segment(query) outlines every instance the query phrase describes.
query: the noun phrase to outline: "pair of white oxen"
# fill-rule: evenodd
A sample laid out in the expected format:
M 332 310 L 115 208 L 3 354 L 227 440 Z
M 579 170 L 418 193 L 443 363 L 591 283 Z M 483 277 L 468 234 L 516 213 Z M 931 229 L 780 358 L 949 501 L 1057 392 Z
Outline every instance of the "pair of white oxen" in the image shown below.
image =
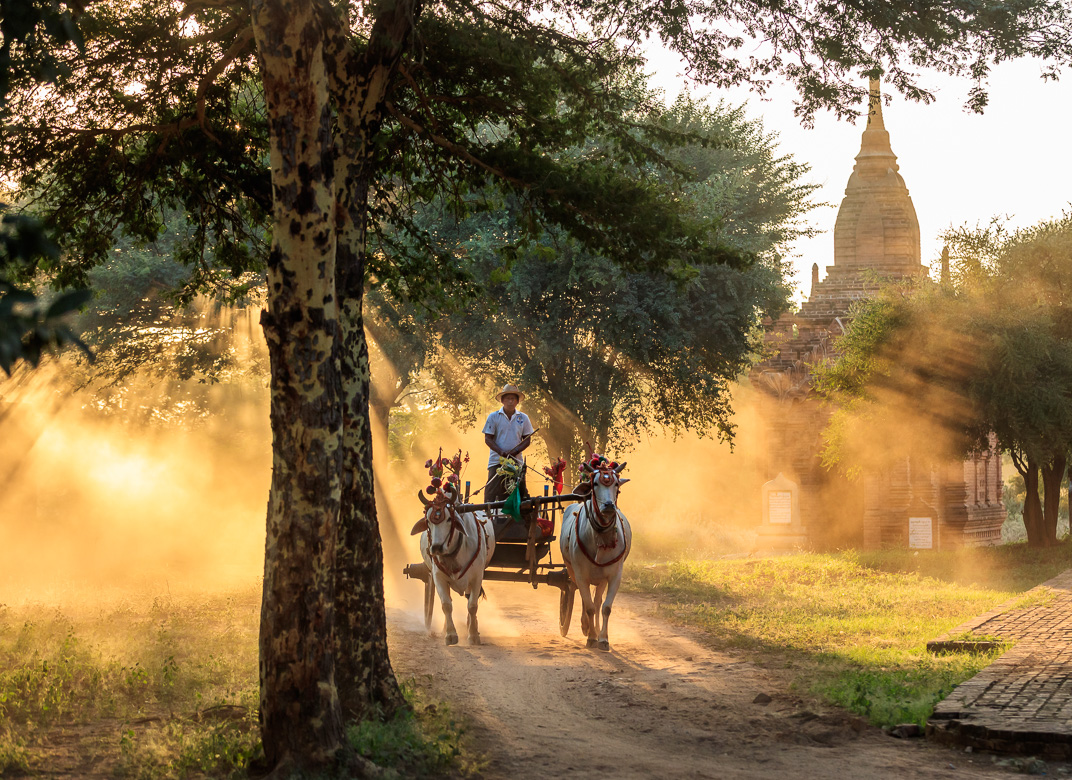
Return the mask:
M 624 563 L 631 549 L 631 529 L 628 521 L 617 505 L 619 487 L 630 480 L 620 477 L 624 463 L 593 468 L 588 462 L 583 465 L 587 479 L 573 491 L 586 499 L 565 507 L 559 540 L 562 556 L 571 580 L 580 592 L 583 606 L 581 625 L 589 646 L 609 651 L 608 624 L 613 603 L 621 581 Z M 482 578 L 496 546 L 491 518 L 484 512 L 457 512 L 459 493 L 449 482 L 430 500 L 422 493 L 418 494 L 426 507 L 425 515 L 412 529 L 411 534 L 420 534 L 420 550 L 429 570 L 444 613 L 444 632 L 447 645 L 457 644 L 458 636 L 452 616 L 452 590 L 464 596 L 468 603 L 468 642 L 474 645 L 480 643 L 477 618 L 478 600 L 483 595 Z

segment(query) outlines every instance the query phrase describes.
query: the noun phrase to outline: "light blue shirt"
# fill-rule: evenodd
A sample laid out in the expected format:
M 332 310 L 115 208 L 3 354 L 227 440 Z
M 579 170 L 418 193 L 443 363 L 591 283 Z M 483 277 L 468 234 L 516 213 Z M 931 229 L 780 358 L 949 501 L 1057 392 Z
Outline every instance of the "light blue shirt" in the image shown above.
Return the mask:
M 492 435 L 497 446 L 502 451 L 509 452 L 519 446 L 523 438 L 535 432 L 528 417 L 523 412 L 515 411 L 512 418 L 508 417 L 502 407 L 501 408 L 489 415 L 483 429 L 483 433 Z M 491 450 L 488 467 L 496 467 L 501 459 L 497 452 Z M 516 459 L 523 463 L 524 455 L 519 455 Z

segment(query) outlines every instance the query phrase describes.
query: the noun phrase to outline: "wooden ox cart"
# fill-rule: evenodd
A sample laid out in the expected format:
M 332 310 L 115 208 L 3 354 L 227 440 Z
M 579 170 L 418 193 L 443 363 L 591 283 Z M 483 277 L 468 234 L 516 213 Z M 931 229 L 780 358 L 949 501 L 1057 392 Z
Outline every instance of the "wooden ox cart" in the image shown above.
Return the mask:
M 535 589 L 541 584 L 553 586 L 561 589 L 559 622 L 561 635 L 566 637 L 570 625 L 576 591 L 563 562 L 554 562 L 551 555 L 552 544 L 556 539 L 563 505 L 583 501 L 585 497 L 574 494 L 548 495 L 549 485 L 544 485 L 544 496 L 531 498 L 521 502 L 521 512 L 524 516 L 533 508 L 542 510 L 543 528 L 539 522 L 518 521 L 498 511 L 507 502 L 501 501 L 469 505 L 470 482 L 466 482 L 465 503 L 456 507 L 457 513 L 488 511 L 494 527 L 496 543 L 493 556 L 484 573 L 484 581 L 528 582 Z M 421 580 L 424 584 L 424 612 L 426 629 L 431 630 L 436 597 L 436 593 L 430 573 L 424 562 L 406 565 L 402 572 L 409 578 Z

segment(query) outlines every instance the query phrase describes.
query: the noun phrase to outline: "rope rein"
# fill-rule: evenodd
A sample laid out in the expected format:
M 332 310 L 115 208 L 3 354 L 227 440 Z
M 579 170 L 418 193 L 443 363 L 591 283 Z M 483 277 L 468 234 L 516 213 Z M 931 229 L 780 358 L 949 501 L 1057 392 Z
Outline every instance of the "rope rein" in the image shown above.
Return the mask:
M 598 477 L 604 486 L 609 487 L 609 483 L 604 479 L 605 473 L 593 473 L 591 479 L 592 491 L 588 501 L 584 501 L 575 516 L 575 530 L 577 545 L 586 558 L 594 565 L 600 567 L 610 566 L 621 560 L 627 553 L 628 549 L 623 526 L 620 532 L 622 547 L 621 552 L 611 560 L 601 563 L 596 560 L 600 549 L 597 544 L 596 555 L 589 553 L 581 537 L 580 528 L 581 511 L 583 510 L 590 526 L 596 535 L 601 535 L 605 534 L 621 525 L 619 513 L 615 504 L 615 517 L 607 526 L 600 526 L 596 518 L 601 517 L 601 513 L 597 511 L 597 504 L 595 492 L 595 483 Z
M 457 529 L 459 539 L 457 548 L 451 553 L 429 554 L 433 561 L 440 570 L 449 577 L 456 579 L 464 577 L 480 555 L 486 530 L 484 522 L 473 516 L 477 527 L 476 542 L 476 548 L 471 559 L 460 571 L 453 573 L 444 567 L 440 559 L 453 557 L 458 554 L 466 537 L 461 526 L 461 521 L 454 510 L 453 506 L 449 506 L 449 516 L 451 524 L 451 529 L 445 544 L 449 545 L 451 539 Z

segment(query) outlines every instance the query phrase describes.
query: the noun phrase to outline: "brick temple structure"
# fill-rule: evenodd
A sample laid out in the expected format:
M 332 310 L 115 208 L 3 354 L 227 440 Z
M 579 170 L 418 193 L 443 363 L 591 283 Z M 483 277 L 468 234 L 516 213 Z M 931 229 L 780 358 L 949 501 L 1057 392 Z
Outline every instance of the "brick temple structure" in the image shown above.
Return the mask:
M 753 370 L 752 383 L 764 393 L 768 449 L 766 468 L 768 480 L 781 473 L 799 485 L 800 512 L 810 547 L 908 547 L 912 528 L 912 545 L 944 548 L 999 544 L 1005 511 L 1002 500 L 1001 460 L 994 448 L 961 462 L 925 465 L 905 460 L 854 482 L 820 464 L 821 433 L 829 417 L 811 390 L 811 366 L 833 356 L 835 339 L 846 329 L 851 305 L 889 283 L 909 278 L 928 284 L 928 269 L 921 264 L 919 221 L 885 130 L 878 81 L 872 81 L 868 122 L 834 229 L 834 262 L 820 282 L 818 264 L 813 264 L 810 294 L 800 310 L 767 325 L 767 341 L 776 354 Z M 934 521 L 925 535 L 917 533 L 922 515 Z

